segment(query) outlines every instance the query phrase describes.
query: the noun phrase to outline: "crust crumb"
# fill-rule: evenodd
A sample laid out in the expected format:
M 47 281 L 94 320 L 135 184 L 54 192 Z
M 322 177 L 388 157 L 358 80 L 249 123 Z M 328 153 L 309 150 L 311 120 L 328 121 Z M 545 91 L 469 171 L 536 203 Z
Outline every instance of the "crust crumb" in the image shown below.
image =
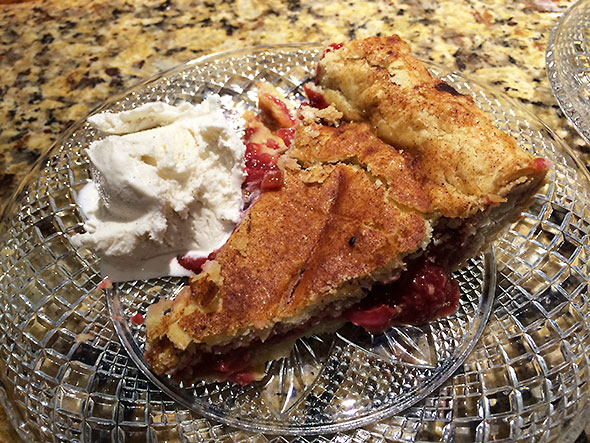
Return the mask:
M 300 115 L 304 124 L 316 123 L 322 120 L 326 123 L 330 125 L 337 125 L 342 119 L 343 113 L 336 109 L 336 106 L 331 105 L 326 108 L 322 109 L 314 108 L 310 106 L 306 106 L 302 107 L 300 111 Z

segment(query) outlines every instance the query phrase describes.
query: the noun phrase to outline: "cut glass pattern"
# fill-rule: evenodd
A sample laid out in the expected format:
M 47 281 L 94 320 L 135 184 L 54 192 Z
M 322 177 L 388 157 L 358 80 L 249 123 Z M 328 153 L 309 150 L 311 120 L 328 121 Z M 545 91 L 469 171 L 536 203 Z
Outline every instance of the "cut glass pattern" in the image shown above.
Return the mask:
M 83 149 L 102 135 L 82 121 L 65 134 L 37 166 L 6 209 L 0 229 L 1 274 L 0 279 L 0 399 L 22 437 L 32 441 L 141 442 L 174 441 L 278 442 L 457 441 L 573 440 L 584 424 L 588 408 L 589 348 L 588 276 L 590 215 L 588 177 L 566 147 L 544 125 L 506 97 L 444 68 L 429 66 L 460 92 L 472 95 L 484 111 L 526 149 L 552 160 L 548 181 L 524 216 L 501 235 L 490 254 L 478 258 L 456 273 L 463 291 L 459 313 L 421 327 L 397 328 L 375 337 L 349 325 L 336 334 L 299 340 L 289 358 L 272 363 L 266 381 L 245 388 L 226 383 L 197 383 L 193 386 L 174 386 L 170 380 L 155 380 L 142 364 L 143 328 L 127 321 L 130 315 L 143 311 L 159 296 L 170 296 L 182 281 L 172 278 L 125 283 L 108 297 L 96 288 L 101 281 L 98 259 L 89 250 L 72 248 L 68 237 L 82 230 L 82 220 L 74 197 L 89 178 Z M 256 81 L 264 79 L 274 84 L 292 100 L 302 100 L 302 86 L 312 74 L 319 48 L 311 46 L 285 46 L 243 50 L 206 57 L 162 74 L 104 105 L 101 110 L 123 110 L 151 100 L 196 102 L 213 93 L 222 94 L 227 112 L 240 130 L 240 114 L 256 105 Z M 490 317 L 480 340 L 474 341 L 485 319 L 486 303 L 492 303 L 486 288 L 493 290 L 494 299 Z M 472 343 L 475 347 L 463 363 Z

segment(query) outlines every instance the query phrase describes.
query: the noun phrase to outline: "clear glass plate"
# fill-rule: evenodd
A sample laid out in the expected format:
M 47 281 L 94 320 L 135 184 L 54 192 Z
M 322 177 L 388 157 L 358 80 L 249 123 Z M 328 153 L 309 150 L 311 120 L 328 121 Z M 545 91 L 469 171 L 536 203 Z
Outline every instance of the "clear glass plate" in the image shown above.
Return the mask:
M 562 110 L 581 136 L 590 144 L 590 0 L 581 0 L 565 12 L 551 32 L 548 42 L 546 53 L 546 69 L 553 92 Z
M 127 283 L 116 286 L 116 296 L 108 298 L 109 307 L 122 343 L 137 366 L 154 384 L 175 400 L 198 413 L 218 421 L 245 429 L 293 435 L 329 433 L 354 428 L 400 411 L 424 398 L 449 377 L 465 359 L 479 337 L 487 320 L 495 288 L 495 261 L 489 253 L 485 259 L 472 260 L 457 276 L 462 289 L 460 308 L 455 315 L 423 326 L 394 328 L 386 334 L 376 336 L 361 332 L 355 327 L 345 328 L 333 335 L 299 340 L 289 357 L 269 365 L 266 379 L 245 388 L 231 383 L 197 383 L 191 386 L 175 383 L 172 377 L 157 377 L 144 360 L 145 325 L 135 326 L 128 321 L 135 313 L 146 314 L 147 307 L 162 297 L 177 293 L 187 280 L 163 279 Z M 133 101 L 125 101 L 126 106 L 136 106 L 158 95 L 159 99 L 173 102 L 181 98 L 195 102 L 214 92 L 222 95 L 227 114 L 238 128 L 242 125 L 243 110 L 256 108 L 256 81 L 262 79 L 271 82 L 295 104 L 301 99 L 304 85 L 313 74 L 317 50 L 310 50 L 311 58 L 294 58 L 267 51 L 261 51 L 243 56 L 221 56 L 208 60 L 206 66 L 213 71 L 202 74 L 198 68 L 206 64 L 190 65 L 168 76 L 163 87 L 159 84 L 150 84 L 138 91 Z M 107 109 L 119 109 L 120 100 L 108 105 Z
M 398 328 L 376 338 L 349 326 L 335 335 L 301 340 L 289 358 L 272 364 L 267 380 L 244 389 L 230 384 L 200 384 L 180 390 L 165 379 L 154 379 L 141 363 L 142 332 L 125 320 L 160 295 L 169 295 L 182 281 L 171 278 L 127 283 L 118 287 L 109 304 L 116 317 L 112 320 L 104 293 L 99 291 L 98 259 L 89 251 L 72 249 L 68 237 L 82 229 L 82 220 L 73 196 L 88 180 L 87 160 L 80 150 L 101 135 L 82 120 L 64 135 L 36 167 L 7 207 L 0 229 L 1 276 L 0 281 L 0 398 L 23 438 L 42 441 L 282 441 L 295 439 L 299 441 L 434 441 L 458 439 L 466 441 L 567 438 L 578 430 L 588 409 L 588 351 L 590 347 L 588 296 L 590 209 L 588 205 L 588 178 L 568 150 L 541 122 L 501 94 L 443 68 L 428 66 L 462 93 L 470 94 L 499 127 L 513 135 L 523 147 L 553 161 L 547 185 L 537 194 L 533 206 L 495 243 L 495 254 L 477 258 L 458 273 L 463 295 L 459 313 L 419 328 Z M 229 117 L 239 126 L 239 115 L 256 104 L 255 81 L 264 79 L 276 85 L 294 100 L 301 100 L 301 86 L 312 73 L 319 48 L 307 45 L 248 49 L 206 57 L 168 71 L 104 105 L 100 110 L 128 109 L 148 100 L 195 101 L 213 92 L 222 94 Z M 487 327 L 466 360 L 461 363 L 484 321 L 488 295 L 485 284 L 495 295 Z M 492 280 L 494 264 L 498 268 L 496 285 Z M 304 433 L 320 433 L 321 437 L 302 437 Z

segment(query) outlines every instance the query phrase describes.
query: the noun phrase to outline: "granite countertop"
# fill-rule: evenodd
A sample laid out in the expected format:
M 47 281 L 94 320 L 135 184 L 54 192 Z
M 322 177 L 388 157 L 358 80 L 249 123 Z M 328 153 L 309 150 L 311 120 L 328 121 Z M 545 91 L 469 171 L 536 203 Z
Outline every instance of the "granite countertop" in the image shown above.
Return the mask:
M 69 126 L 107 98 L 126 89 L 138 81 L 183 62 L 212 52 L 251 45 L 307 41 L 330 42 L 373 35 L 397 33 L 409 42 L 417 55 L 474 76 L 501 89 L 535 113 L 589 161 L 590 151 L 563 116 L 550 90 L 544 67 L 544 54 L 548 36 L 558 17 L 572 2 L 560 0 L 530 0 L 517 2 L 469 0 L 433 0 L 322 2 L 299 0 L 278 1 L 256 0 L 213 1 L 183 0 L 48 1 L 36 1 L 0 6 L 0 65 L 3 69 L 0 81 L 0 207 L 5 202 L 36 158 Z
M 396 33 L 409 42 L 417 56 L 460 71 L 495 86 L 518 101 L 543 120 L 580 154 L 586 164 L 590 164 L 590 149 L 567 122 L 552 95 L 545 71 L 545 48 L 549 34 L 557 19 L 574 1 L 554 0 L 439 0 L 368 1 L 256 0 L 93 0 L 36 0 L 20 3 L 16 0 L 0 0 L 0 179 L 0 208 L 4 205 L 32 164 L 64 130 L 106 99 L 125 90 L 140 80 L 183 62 L 213 52 L 254 45 L 305 41 L 328 42 Z M 0 439 L 11 441 L 16 438 L 3 416 L 0 422 Z

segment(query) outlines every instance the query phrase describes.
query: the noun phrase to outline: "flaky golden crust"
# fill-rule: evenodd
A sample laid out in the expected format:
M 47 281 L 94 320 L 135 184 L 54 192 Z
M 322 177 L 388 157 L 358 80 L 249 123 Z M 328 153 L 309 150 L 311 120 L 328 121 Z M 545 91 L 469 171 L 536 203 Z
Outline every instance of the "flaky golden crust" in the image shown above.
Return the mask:
M 411 171 L 392 174 L 392 182 L 376 183 L 371 174 L 361 166 L 341 163 L 318 163 L 323 180 L 310 182 L 305 169 L 287 170 L 283 187 L 277 191 L 263 193 L 216 257 L 217 276 L 211 277 L 209 271 L 191 279 L 191 291 L 183 291 L 173 302 L 161 301 L 167 305 L 151 307 L 148 316 L 148 341 L 151 345 L 146 357 L 160 374 L 166 371 L 165 361 L 178 362 L 171 346 L 185 350 L 190 343 L 201 343 L 211 347 L 225 344 L 240 336 L 269 333 L 275 325 L 287 322 L 296 325 L 312 316 L 314 312 L 337 299 L 357 302 L 363 291 L 377 279 L 390 277 L 394 270 L 402 266 L 404 257 L 421 246 L 429 234 L 429 226 L 423 217 L 414 211 L 408 211 L 387 195 L 389 189 L 400 184 L 400 176 L 412 183 Z M 319 139 L 312 142 L 305 136 L 295 138 L 296 152 L 303 157 L 314 156 L 307 151 L 320 144 L 329 152 L 337 153 L 337 146 L 348 149 L 350 145 L 342 142 L 363 133 L 356 124 L 338 130 L 339 137 L 330 137 L 335 129 L 315 124 Z M 376 141 L 361 135 L 358 148 L 369 160 Z M 398 164 L 406 165 L 400 155 Z M 375 155 L 377 165 L 381 158 Z
M 450 86 L 430 75 L 424 65 L 413 57 L 408 46 L 397 36 L 387 37 L 374 37 L 344 44 L 341 48 L 327 53 L 319 63 L 317 82 L 319 90 L 327 101 L 343 113 L 345 119 L 353 121 L 367 121 L 374 127 L 378 136 L 386 142 L 400 149 L 409 151 L 420 161 L 422 173 L 431 181 L 430 196 L 435 207 L 446 217 L 467 217 L 487 207 L 490 202 L 499 202 L 515 186 L 527 180 L 539 180 L 546 173 L 535 167 L 534 157 L 521 149 L 514 140 L 495 126 L 474 103 L 471 97 L 460 94 Z
M 371 174 L 374 180 L 382 180 L 384 184 L 388 186 L 387 195 L 398 204 L 422 211 L 428 211 L 432 209 L 429 194 L 424 190 L 425 182 L 413 158 L 403 154 L 380 140 L 374 133 L 369 125 L 365 123 L 353 123 L 334 128 L 313 124 L 300 126 L 297 130 L 297 142 L 289 152 L 290 156 L 297 159 L 306 167 L 310 166 L 316 163 L 332 163 L 343 162 L 357 164 Z
M 293 143 L 280 162 L 284 169 L 284 183 L 281 189 L 263 193 L 219 252 L 215 261 L 207 263 L 204 272 L 190 279 L 190 287 L 183 290 L 174 301 L 163 300 L 150 308 L 146 319 L 148 348 L 145 356 L 157 374 L 172 373 L 198 361 L 202 352 L 221 353 L 291 331 L 328 309 L 340 311 L 358 302 L 375 282 L 392 280 L 402 271 L 412 254 L 426 247 L 432 239 L 432 225 L 438 226 L 437 241 L 445 238 L 445 228 L 464 230 L 471 242 L 456 250 L 452 244 L 445 251 L 455 256 L 448 265 L 456 265 L 467 253 L 474 254 L 514 216 L 538 187 L 546 173 L 544 164 L 539 165 L 533 156 L 521 150 L 515 141 L 494 126 L 467 96 L 463 96 L 448 85 L 432 77 L 397 36 L 351 42 L 326 54 L 319 64 L 317 92 L 338 109 L 330 108 L 297 126 Z M 347 122 L 333 128 L 313 121 L 341 113 Z

